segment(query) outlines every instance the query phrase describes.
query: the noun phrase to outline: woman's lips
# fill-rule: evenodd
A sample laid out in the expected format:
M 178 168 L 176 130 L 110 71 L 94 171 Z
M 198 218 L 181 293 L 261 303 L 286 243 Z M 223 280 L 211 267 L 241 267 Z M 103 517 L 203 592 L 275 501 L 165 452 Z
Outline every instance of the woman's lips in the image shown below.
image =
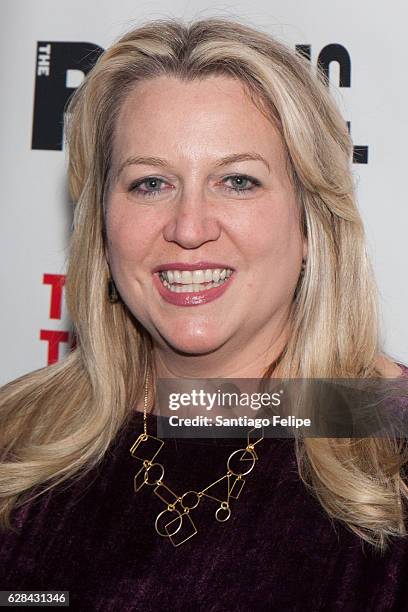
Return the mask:
M 162 298 L 168 303 L 179 306 L 196 306 L 210 302 L 220 297 L 229 287 L 236 273 L 234 273 L 220 286 L 196 292 L 192 292 L 176 293 L 165 287 L 159 277 L 159 273 L 153 273 L 153 282 Z

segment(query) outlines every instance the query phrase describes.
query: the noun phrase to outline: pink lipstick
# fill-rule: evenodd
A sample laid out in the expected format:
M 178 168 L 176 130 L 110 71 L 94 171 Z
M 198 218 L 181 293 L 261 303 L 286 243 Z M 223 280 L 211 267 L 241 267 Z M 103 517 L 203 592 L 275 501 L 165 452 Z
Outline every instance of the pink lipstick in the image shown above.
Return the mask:
M 177 262 L 160 264 L 153 271 L 153 282 L 161 297 L 168 303 L 179 306 L 196 306 L 208 303 L 222 296 L 229 287 L 234 277 L 233 268 L 229 265 L 223 263 L 205 262 L 197 262 L 193 264 Z M 159 272 L 176 270 L 180 271 L 211 270 L 211 269 L 230 270 L 229 274 L 222 279 L 223 282 L 219 286 L 204 288 L 198 291 L 188 291 L 180 292 L 172 291 L 167 282 Z M 171 279 L 172 286 L 179 287 L 185 286 L 187 283 L 175 282 Z M 211 285 L 210 278 L 207 285 Z M 203 284 L 202 282 L 196 284 Z

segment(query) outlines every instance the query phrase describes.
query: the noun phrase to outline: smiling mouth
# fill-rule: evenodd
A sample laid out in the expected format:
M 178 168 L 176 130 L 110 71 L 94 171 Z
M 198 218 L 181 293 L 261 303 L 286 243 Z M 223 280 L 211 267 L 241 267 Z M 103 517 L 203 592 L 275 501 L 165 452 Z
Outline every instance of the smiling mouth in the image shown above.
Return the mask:
M 162 270 L 157 274 L 162 284 L 170 291 L 174 293 L 197 293 L 221 286 L 227 281 L 234 271 L 229 268 L 219 268 L 213 269 L 182 270 Z

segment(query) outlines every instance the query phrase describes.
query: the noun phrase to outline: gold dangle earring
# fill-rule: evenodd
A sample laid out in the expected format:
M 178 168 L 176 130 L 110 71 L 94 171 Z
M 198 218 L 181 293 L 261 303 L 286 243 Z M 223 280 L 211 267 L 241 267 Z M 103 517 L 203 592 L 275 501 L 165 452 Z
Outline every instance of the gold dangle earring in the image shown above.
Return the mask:
M 108 296 L 109 302 L 113 304 L 118 302 L 119 300 L 119 295 L 117 291 L 116 286 L 111 276 L 108 280 Z

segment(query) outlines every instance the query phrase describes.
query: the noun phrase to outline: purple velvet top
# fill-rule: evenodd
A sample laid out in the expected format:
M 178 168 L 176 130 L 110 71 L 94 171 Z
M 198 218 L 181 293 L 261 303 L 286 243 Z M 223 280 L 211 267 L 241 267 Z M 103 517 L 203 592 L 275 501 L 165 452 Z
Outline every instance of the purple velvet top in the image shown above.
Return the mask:
M 330 520 L 316 499 L 308 492 L 298 476 L 293 439 L 266 439 L 258 446 L 256 467 L 248 476 L 239 499 L 233 501 L 231 518 L 225 522 L 215 521 L 214 514 L 217 504 L 206 498 L 193 512 L 198 533 L 178 547 L 156 533 L 154 526 L 156 515 L 166 507 L 149 486 L 144 485 L 138 493 L 134 493 L 133 480 L 138 466 L 129 449 L 143 428 L 143 415 L 137 412 L 121 430 L 100 465 L 69 487 L 65 483 L 14 512 L 14 523 L 21 533 L 0 534 L 0 590 L 69 590 L 71 610 L 114 612 L 161 610 L 201 610 L 218 611 L 239 610 L 380 612 L 408 610 L 408 539 L 395 539 L 383 557 L 341 524 Z M 178 493 L 205 486 L 225 473 L 226 460 L 233 450 L 243 445 L 238 439 L 168 439 L 159 454 L 166 471 L 166 483 Z M 149 426 L 151 432 L 155 417 L 151 415 Z M 408 368 L 403 366 L 404 376 L 408 376 Z

